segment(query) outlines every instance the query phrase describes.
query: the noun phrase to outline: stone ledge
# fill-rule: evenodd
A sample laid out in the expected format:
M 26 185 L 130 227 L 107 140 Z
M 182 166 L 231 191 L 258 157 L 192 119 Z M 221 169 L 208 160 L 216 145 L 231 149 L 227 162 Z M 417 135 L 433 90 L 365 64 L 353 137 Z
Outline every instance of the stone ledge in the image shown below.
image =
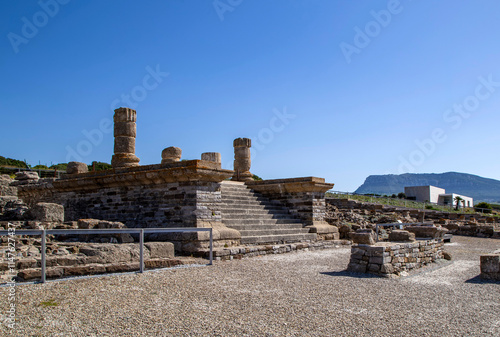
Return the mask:
M 213 254 L 215 260 L 229 260 L 247 258 L 272 254 L 281 254 L 299 251 L 311 251 L 316 250 L 337 248 L 350 246 L 351 242 L 347 240 L 331 240 L 333 241 L 309 242 L 286 244 L 267 245 L 251 246 L 246 246 L 222 248 L 215 248 Z M 206 256 L 208 256 L 208 249 L 202 252 Z
M 272 193 L 276 193 L 281 194 L 286 193 L 317 192 L 324 193 L 334 187 L 334 184 L 326 183 L 324 178 L 314 177 L 302 177 L 300 178 L 280 179 L 257 181 L 249 181 L 245 184 L 250 188 L 258 192 L 267 194 Z
M 68 175 L 60 179 L 55 180 L 48 184 L 39 184 L 35 183 L 26 185 L 19 186 L 20 195 L 41 189 L 52 189 L 59 192 L 64 191 L 68 191 L 97 190 L 98 189 L 121 186 L 139 186 L 178 182 L 202 181 L 213 182 L 220 182 L 232 176 L 234 171 L 221 169 L 221 164 L 207 161 L 195 160 L 182 162 L 132 167 L 85 173 Z

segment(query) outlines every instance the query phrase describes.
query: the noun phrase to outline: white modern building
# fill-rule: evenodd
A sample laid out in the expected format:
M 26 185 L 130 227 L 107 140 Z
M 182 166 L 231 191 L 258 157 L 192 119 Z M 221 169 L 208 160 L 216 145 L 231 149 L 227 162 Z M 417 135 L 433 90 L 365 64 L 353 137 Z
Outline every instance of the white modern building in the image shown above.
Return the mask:
M 417 186 L 405 187 L 405 194 L 407 199 L 409 199 L 421 202 L 428 202 L 441 205 L 449 205 L 456 206 L 456 198 L 459 197 L 463 200 L 459 206 L 460 207 L 473 207 L 473 198 L 453 193 L 446 193 L 446 190 L 435 186 L 427 185 L 429 186 Z

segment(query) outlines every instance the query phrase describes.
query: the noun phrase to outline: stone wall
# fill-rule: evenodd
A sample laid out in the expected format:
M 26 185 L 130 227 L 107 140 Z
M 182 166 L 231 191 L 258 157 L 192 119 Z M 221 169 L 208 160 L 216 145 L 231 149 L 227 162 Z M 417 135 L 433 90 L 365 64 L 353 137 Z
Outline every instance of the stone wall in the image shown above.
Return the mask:
M 351 258 L 347 270 L 352 272 L 369 273 L 375 274 L 383 276 L 398 275 L 419 268 L 443 258 L 443 248 L 444 244 L 442 240 L 437 239 L 435 240 L 421 240 L 414 242 L 405 243 L 385 242 L 376 243 L 375 245 L 355 245 L 351 247 Z
M 26 201 L 38 201 L 58 203 L 64 205 L 66 221 L 75 221 L 81 218 L 94 218 L 112 221 L 121 221 L 128 227 L 152 228 L 179 227 L 212 227 L 215 245 L 233 245 L 239 243 L 240 235 L 238 231 L 227 228 L 221 223 L 221 197 L 220 182 L 232 176 L 233 171 L 222 170 L 219 163 L 197 160 L 164 164 L 123 168 L 104 171 L 67 175 L 61 179 L 19 186 L 19 196 Z M 151 239 L 166 239 L 174 241 L 178 251 L 193 251 L 208 247 L 209 232 L 194 232 L 181 234 L 161 234 L 151 235 Z

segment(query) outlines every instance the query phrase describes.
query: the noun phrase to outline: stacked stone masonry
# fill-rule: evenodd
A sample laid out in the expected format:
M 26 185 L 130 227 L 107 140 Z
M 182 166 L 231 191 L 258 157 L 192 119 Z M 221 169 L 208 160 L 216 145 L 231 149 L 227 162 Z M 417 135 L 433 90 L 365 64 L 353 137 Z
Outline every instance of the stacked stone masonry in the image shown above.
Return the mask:
M 348 267 L 348 271 L 363 273 L 370 273 L 384 276 L 395 275 L 399 275 L 403 272 L 408 272 L 412 270 L 417 269 L 443 258 L 443 248 L 444 244 L 442 240 L 419 240 L 419 241 L 407 243 L 381 242 L 374 245 L 355 245 L 351 247 L 351 258 Z

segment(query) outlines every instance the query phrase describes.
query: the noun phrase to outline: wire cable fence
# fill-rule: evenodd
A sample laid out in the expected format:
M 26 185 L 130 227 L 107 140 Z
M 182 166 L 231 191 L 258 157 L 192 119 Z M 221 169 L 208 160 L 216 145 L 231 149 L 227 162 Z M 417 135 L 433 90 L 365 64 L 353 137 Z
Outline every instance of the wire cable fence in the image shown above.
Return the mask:
M 493 213 L 493 210 L 488 208 L 470 207 L 466 207 L 462 205 L 450 204 L 440 204 L 427 201 L 419 201 L 398 197 L 397 195 L 389 196 L 384 196 L 372 194 L 360 194 L 352 192 L 329 190 L 327 193 L 327 197 L 331 197 L 339 199 L 349 199 L 373 203 L 383 204 L 392 206 L 428 210 L 449 211 L 476 212 L 484 214 L 489 214 Z

